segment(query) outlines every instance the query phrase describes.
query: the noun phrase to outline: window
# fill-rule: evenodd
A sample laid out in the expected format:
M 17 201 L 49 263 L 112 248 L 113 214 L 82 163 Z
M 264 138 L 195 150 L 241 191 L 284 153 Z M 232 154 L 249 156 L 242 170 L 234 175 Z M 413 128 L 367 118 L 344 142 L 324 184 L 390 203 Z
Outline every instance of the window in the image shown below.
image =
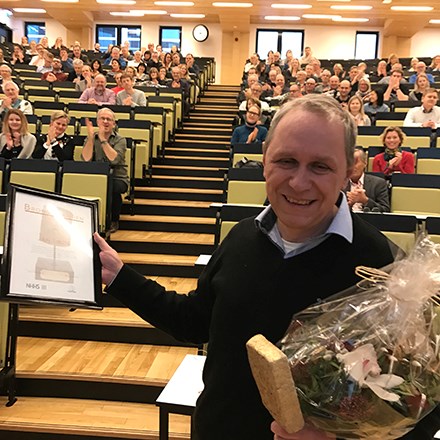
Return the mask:
M 378 48 L 379 32 L 364 32 L 356 31 L 355 55 L 355 59 L 373 59 L 377 58 Z
M 29 42 L 34 41 L 37 43 L 41 40 L 40 39 L 46 35 L 46 31 L 45 24 L 44 22 L 25 22 L 25 35 L 28 39 Z
M 159 43 L 162 47 L 163 51 L 170 52 L 172 46 L 177 46 L 180 52 L 181 44 L 182 27 L 176 27 L 160 26 L 160 30 Z
M 280 52 L 282 60 L 284 59 L 287 50 L 292 50 L 294 57 L 298 58 L 301 56 L 303 48 L 304 31 L 298 30 L 298 31 L 266 29 L 257 29 L 256 51 L 259 55 L 261 59 L 266 59 L 269 50 Z
M 109 44 L 116 45 L 121 45 L 128 41 L 130 50 L 133 51 L 139 50 L 141 46 L 141 26 L 130 26 L 108 25 L 96 25 L 96 39 L 103 49 L 107 48 Z

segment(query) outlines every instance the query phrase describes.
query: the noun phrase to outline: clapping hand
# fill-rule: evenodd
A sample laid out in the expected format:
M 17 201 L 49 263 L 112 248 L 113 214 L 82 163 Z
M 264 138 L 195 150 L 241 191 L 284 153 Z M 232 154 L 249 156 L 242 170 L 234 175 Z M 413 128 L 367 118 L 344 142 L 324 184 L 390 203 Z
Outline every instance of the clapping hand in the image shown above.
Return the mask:
M 85 118 L 86 125 L 87 129 L 88 136 L 89 138 L 93 138 L 94 134 L 94 127 L 92 123 L 89 118 Z
M 287 433 L 278 423 L 274 421 L 271 425 L 271 429 L 274 434 L 274 440 L 328 440 L 335 439 L 335 436 L 327 433 L 323 431 L 320 431 L 312 427 L 305 427 L 301 430 L 293 434 Z

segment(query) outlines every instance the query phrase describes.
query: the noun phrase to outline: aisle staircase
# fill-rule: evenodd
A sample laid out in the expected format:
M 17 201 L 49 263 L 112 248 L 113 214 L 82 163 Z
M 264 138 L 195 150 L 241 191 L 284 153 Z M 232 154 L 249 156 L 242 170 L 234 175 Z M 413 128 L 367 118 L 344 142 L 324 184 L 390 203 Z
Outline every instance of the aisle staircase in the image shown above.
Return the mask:
M 158 409 L 153 403 L 186 354 L 197 354 L 198 347 L 179 342 L 142 320 L 109 296 L 105 296 L 106 307 L 103 311 L 73 310 L 43 306 L 21 307 L 17 359 L 17 403 L 10 408 L 0 407 L 0 438 L 33 440 L 38 439 L 158 439 Z M 199 254 L 213 253 L 216 210 L 210 206 L 212 202 L 222 202 L 224 173 L 229 164 L 229 144 L 232 123 L 236 110 L 237 88 L 211 85 L 176 136 L 174 142 L 166 147 L 164 157 L 156 159 L 152 165 L 152 179 L 136 182 L 134 215 L 130 215 L 129 205 L 124 206 L 119 231 L 111 235 L 111 245 L 119 252 L 122 259 L 143 274 L 180 293 L 194 289 L 202 268 L 194 264 Z M 189 417 L 175 415 L 170 420 L 170 440 L 189 439 Z M 1 397 L 0 403 L 6 403 L 6 398 Z

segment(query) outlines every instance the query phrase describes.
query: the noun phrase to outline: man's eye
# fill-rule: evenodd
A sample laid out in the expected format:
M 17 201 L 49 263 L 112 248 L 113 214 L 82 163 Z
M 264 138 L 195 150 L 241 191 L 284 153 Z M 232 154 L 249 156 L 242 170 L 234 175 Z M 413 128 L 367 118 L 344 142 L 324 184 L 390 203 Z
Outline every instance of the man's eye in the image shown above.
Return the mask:
M 318 170 L 316 171 L 321 171 L 321 172 L 330 170 L 329 166 L 325 164 L 321 163 L 317 163 L 313 165 L 314 169 Z

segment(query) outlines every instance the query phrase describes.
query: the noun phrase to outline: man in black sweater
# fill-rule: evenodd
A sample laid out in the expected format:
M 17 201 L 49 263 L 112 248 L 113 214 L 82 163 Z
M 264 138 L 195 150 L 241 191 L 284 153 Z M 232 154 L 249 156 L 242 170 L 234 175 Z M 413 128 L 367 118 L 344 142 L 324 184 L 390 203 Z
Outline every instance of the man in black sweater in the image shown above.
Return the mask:
M 102 238 L 95 234 L 95 240 L 101 248 L 100 256 L 103 266 L 103 280 L 107 285 L 108 292 L 151 323 L 181 340 L 197 343 L 210 342 L 203 375 L 205 387 L 197 403 L 194 419 L 195 439 L 200 440 L 270 440 L 275 437 L 270 428 L 272 418 L 263 405 L 249 367 L 245 345 L 248 339 L 259 333 L 274 343 L 280 340 L 289 326 L 292 315 L 314 303 L 355 284 L 359 280 L 354 271 L 357 265 L 381 267 L 393 262 L 393 253 L 386 238 L 370 225 L 352 216 L 342 191 L 351 173 L 356 132 L 353 120 L 332 98 L 315 94 L 301 99 L 290 101 L 277 112 L 265 142 L 264 153 L 265 176 L 270 204 L 257 218 L 245 219 L 235 226 L 212 257 L 199 279 L 197 289 L 186 296 L 167 291 L 154 281 L 147 279 L 122 263 L 117 254 Z M 293 436 L 277 433 L 275 439 L 322 440 L 332 437 L 307 427 Z M 427 440 L 440 424 L 431 420 L 421 426 L 414 439 Z

